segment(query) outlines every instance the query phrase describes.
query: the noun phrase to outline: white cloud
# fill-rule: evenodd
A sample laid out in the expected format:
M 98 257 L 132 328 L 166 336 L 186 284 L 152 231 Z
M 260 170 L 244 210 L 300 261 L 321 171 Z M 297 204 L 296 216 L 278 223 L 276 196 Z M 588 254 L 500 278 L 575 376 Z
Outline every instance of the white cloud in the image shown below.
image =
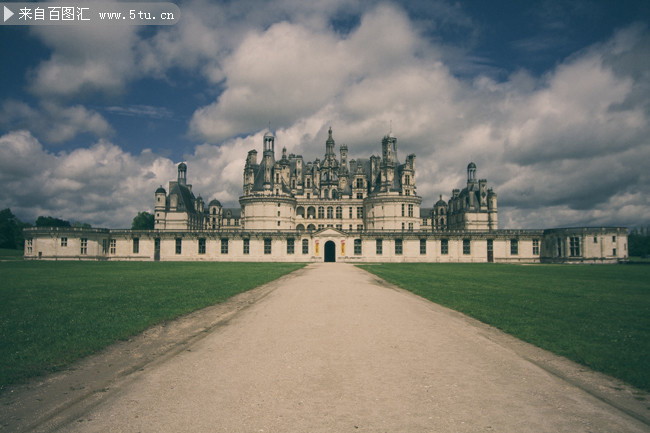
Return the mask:
M 49 142 L 56 143 L 64 142 L 74 138 L 81 133 L 91 133 L 97 136 L 102 137 L 111 134 L 112 130 L 108 123 L 99 113 L 79 105 L 65 107 L 53 102 L 42 102 L 38 108 L 33 108 L 26 103 L 14 100 L 5 100 L 0 110 L 0 122 L 6 129 L 25 129 L 33 131 L 40 135 Z
M 47 97 L 67 98 L 98 91 L 110 94 L 123 92 L 127 81 L 138 75 L 134 57 L 134 49 L 137 39 L 138 26 L 34 26 L 31 30 L 43 43 L 52 49 L 51 57 L 37 66 L 31 75 L 31 91 L 38 96 Z
M 419 33 L 419 25 L 397 6 L 367 2 L 285 0 L 266 5 L 244 0 L 216 6 L 200 0 L 182 4 L 183 20 L 174 27 L 160 29 L 146 38 L 131 28 L 120 28 L 120 33 L 81 34 L 78 30 L 33 30 L 54 49 L 52 57 L 35 68 L 31 89 L 39 96 L 83 95 L 87 90 L 113 92 L 123 89 L 128 81 L 141 76 L 165 77 L 174 68 L 184 69 L 206 79 L 205 95 L 218 95 L 214 101 L 195 110 L 188 131 L 203 142 L 186 157 L 195 191 L 207 200 L 214 198 L 233 206 L 241 192 L 241 173 L 247 150 L 261 148 L 261 130 L 270 121 L 277 134 L 277 154 L 282 147 L 311 159 L 323 156 L 327 128 L 332 124 L 337 144 L 347 143 L 351 159 L 379 153 L 381 137 L 391 128 L 398 138 L 400 158 L 410 153 L 417 154 L 418 190 L 425 208 L 463 184 L 467 162 L 473 161 L 499 195 L 502 227 L 542 227 L 572 224 L 641 224 L 649 211 L 650 182 L 643 161 L 649 160 L 650 77 L 647 72 L 650 38 L 647 29 L 636 26 L 620 31 L 609 40 L 574 54 L 541 77 L 521 70 L 501 82 L 479 75 L 470 79 L 455 76 L 446 62 L 451 49 Z M 156 186 L 176 177 L 172 161 L 145 153 L 135 157 L 101 139 L 87 150 L 52 156 L 28 133 L 11 133 L 2 138 L 17 156 L 21 149 L 36 145 L 36 165 L 41 164 L 45 174 L 33 176 L 62 194 L 40 200 L 60 210 L 72 205 L 66 194 L 89 197 L 81 207 L 111 225 L 110 211 L 100 217 L 102 195 L 133 210 Z M 80 106 L 60 117 L 69 129 L 40 126 L 34 120 L 39 112 L 54 114 L 44 106 L 35 109 L 23 104 L 14 104 L 15 118 L 33 119 L 25 128 L 54 140 L 84 132 L 101 133 L 103 118 Z M 359 25 L 348 32 L 336 31 L 328 21 L 341 12 L 360 16 Z M 457 25 L 468 27 L 469 23 L 442 8 Z M 110 188 L 117 186 L 128 194 L 121 196 Z M 93 180 L 83 167 L 92 167 Z M 121 225 L 126 221 L 114 211 Z
M 416 33 L 405 16 L 395 9 L 379 8 L 364 15 L 361 26 L 346 36 L 284 22 L 249 36 L 225 63 L 226 90 L 216 102 L 195 112 L 191 131 L 212 141 L 261 127 L 268 118 L 278 123 L 278 143 L 311 159 L 322 155 L 327 126 L 333 123 L 336 142 L 349 144 L 351 158 L 378 154 L 381 136 L 387 132 L 390 119 L 398 139 L 401 157 L 414 152 L 417 158 L 419 193 L 426 199 L 422 206 L 431 206 L 441 193 L 448 198 L 452 188 L 463 187 L 466 164 L 471 160 L 479 164 L 479 177 L 487 177 L 504 204 L 502 226 L 543 227 L 556 221 L 560 224 L 613 222 L 624 215 L 616 209 L 607 208 L 615 202 L 629 210 L 621 224 L 641 224 L 643 215 L 631 220 L 629 209 L 645 208 L 643 204 L 615 201 L 617 197 L 635 198 L 634 189 L 650 192 L 644 170 L 637 161 L 648 161 L 649 137 L 647 102 L 649 77 L 631 73 L 622 66 L 631 55 L 648 57 L 643 51 L 648 33 L 624 30 L 607 43 L 591 47 L 569 58 L 540 78 L 521 70 L 502 83 L 480 76 L 470 81 L 453 76 L 441 61 L 437 48 Z M 384 44 L 386 10 L 391 11 L 391 44 Z M 307 55 L 306 46 L 322 47 Z M 316 91 L 311 87 L 320 80 L 324 82 Z M 239 180 L 232 188 L 240 189 Z M 318 70 L 318 59 L 324 66 Z
M 0 202 L 5 207 L 9 207 L 22 218 L 33 221 L 40 215 L 49 215 L 66 219 L 87 222 L 95 226 L 130 228 L 131 221 L 138 211 L 146 210 L 151 211 L 153 206 L 153 193 L 158 186 L 166 183 L 176 174 L 173 161 L 156 156 L 146 149 L 139 155 L 131 155 L 108 141 L 100 140 L 89 147 L 56 154 L 49 153 L 28 131 L 18 131 L 0 136 L 0 181 L 5 186 L 0 192 Z

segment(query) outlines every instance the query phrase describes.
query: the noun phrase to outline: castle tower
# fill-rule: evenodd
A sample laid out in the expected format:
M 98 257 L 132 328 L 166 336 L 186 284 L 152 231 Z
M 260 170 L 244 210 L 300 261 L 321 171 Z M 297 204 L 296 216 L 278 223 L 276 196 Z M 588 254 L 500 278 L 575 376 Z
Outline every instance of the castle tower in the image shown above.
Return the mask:
M 331 125 L 328 132 L 328 138 L 326 142 L 326 152 L 325 159 L 327 160 L 336 158 L 335 153 L 335 142 L 332 135 L 332 130 Z
M 274 155 L 274 142 L 275 138 L 273 134 L 269 130 L 264 136 L 264 144 L 263 151 L 265 155 L 268 151 Z
M 187 167 L 185 163 L 181 162 L 178 166 L 178 184 L 182 185 L 186 185 L 186 179 Z
M 264 136 L 264 147 L 262 164 L 264 168 L 264 182 L 263 182 L 265 190 L 270 190 L 273 179 L 273 175 L 272 171 L 274 163 L 274 144 L 275 138 L 273 134 L 269 131 Z
M 468 184 L 476 182 L 476 164 L 472 162 L 471 161 L 467 168 L 467 174 L 468 178 L 467 180 Z

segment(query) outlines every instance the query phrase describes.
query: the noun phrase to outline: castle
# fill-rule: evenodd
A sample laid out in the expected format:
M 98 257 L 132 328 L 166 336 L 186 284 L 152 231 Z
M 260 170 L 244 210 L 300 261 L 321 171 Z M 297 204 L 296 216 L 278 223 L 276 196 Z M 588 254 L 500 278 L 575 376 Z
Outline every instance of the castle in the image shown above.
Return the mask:
M 288 154 L 282 149 L 280 160 L 276 160 L 275 137 L 270 131 L 264 135 L 262 155 L 258 162 L 257 150 L 249 151 L 243 168 L 243 191 L 238 208 L 224 208 L 216 198 L 206 205 L 200 195 L 196 197 L 187 179 L 187 165 L 180 162 L 176 181 L 170 181 L 167 190 L 161 186 L 154 193 L 155 229 L 144 231 L 97 229 L 26 229 L 25 258 L 58 259 L 140 260 L 290 261 L 336 261 L 359 262 L 378 261 L 453 262 L 616 262 L 627 259 L 627 229 L 619 227 L 575 228 L 540 230 L 498 230 L 497 194 L 487 185 L 486 179 L 476 179 L 477 167 L 472 161 L 467 167 L 467 183 L 462 190 L 454 189 L 448 202 L 440 199 L 430 208 L 421 208 L 422 198 L 417 195 L 415 155 L 410 154 L 400 163 L 396 136 L 387 133 L 381 140 L 381 156 L 348 160 L 348 147 L 341 144 L 338 157 L 331 127 L 326 141 L 324 158 L 305 163 L 301 155 Z

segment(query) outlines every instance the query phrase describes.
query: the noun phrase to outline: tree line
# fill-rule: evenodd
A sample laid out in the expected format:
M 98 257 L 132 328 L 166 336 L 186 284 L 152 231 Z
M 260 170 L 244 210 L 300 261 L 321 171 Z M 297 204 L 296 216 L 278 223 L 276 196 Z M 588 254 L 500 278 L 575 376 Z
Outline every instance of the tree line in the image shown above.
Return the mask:
M 646 227 L 644 228 L 635 228 L 631 230 L 628 235 L 628 250 L 630 256 L 643 257 L 650 257 L 650 227 Z
M 73 222 L 50 216 L 40 216 L 35 220 L 33 224 L 21 221 L 15 216 L 9 208 L 0 211 L 0 248 L 11 249 L 22 249 L 24 245 L 23 229 L 29 227 L 63 227 L 86 228 L 91 228 L 91 224 L 79 222 Z M 131 228 L 134 230 L 149 230 L 154 228 L 154 216 L 148 212 L 140 212 L 134 217 Z

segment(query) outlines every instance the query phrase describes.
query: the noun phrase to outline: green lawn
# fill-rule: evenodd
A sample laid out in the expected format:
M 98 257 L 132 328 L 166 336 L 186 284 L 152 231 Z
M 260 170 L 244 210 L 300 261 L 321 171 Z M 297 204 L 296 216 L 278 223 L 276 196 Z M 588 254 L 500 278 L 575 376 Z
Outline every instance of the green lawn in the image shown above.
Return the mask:
M 602 372 L 612 375 L 650 392 L 650 266 L 638 265 L 537 265 L 531 266 L 496 264 L 381 264 L 358 266 L 386 280 L 432 301 L 466 314 L 524 340 Z
M 305 265 L 290 263 L 247 263 L 79 262 L 0 261 L 0 387 L 65 367 L 77 359 L 97 351 L 118 340 L 127 338 L 155 324 L 225 300 L 232 296 L 275 279 Z

